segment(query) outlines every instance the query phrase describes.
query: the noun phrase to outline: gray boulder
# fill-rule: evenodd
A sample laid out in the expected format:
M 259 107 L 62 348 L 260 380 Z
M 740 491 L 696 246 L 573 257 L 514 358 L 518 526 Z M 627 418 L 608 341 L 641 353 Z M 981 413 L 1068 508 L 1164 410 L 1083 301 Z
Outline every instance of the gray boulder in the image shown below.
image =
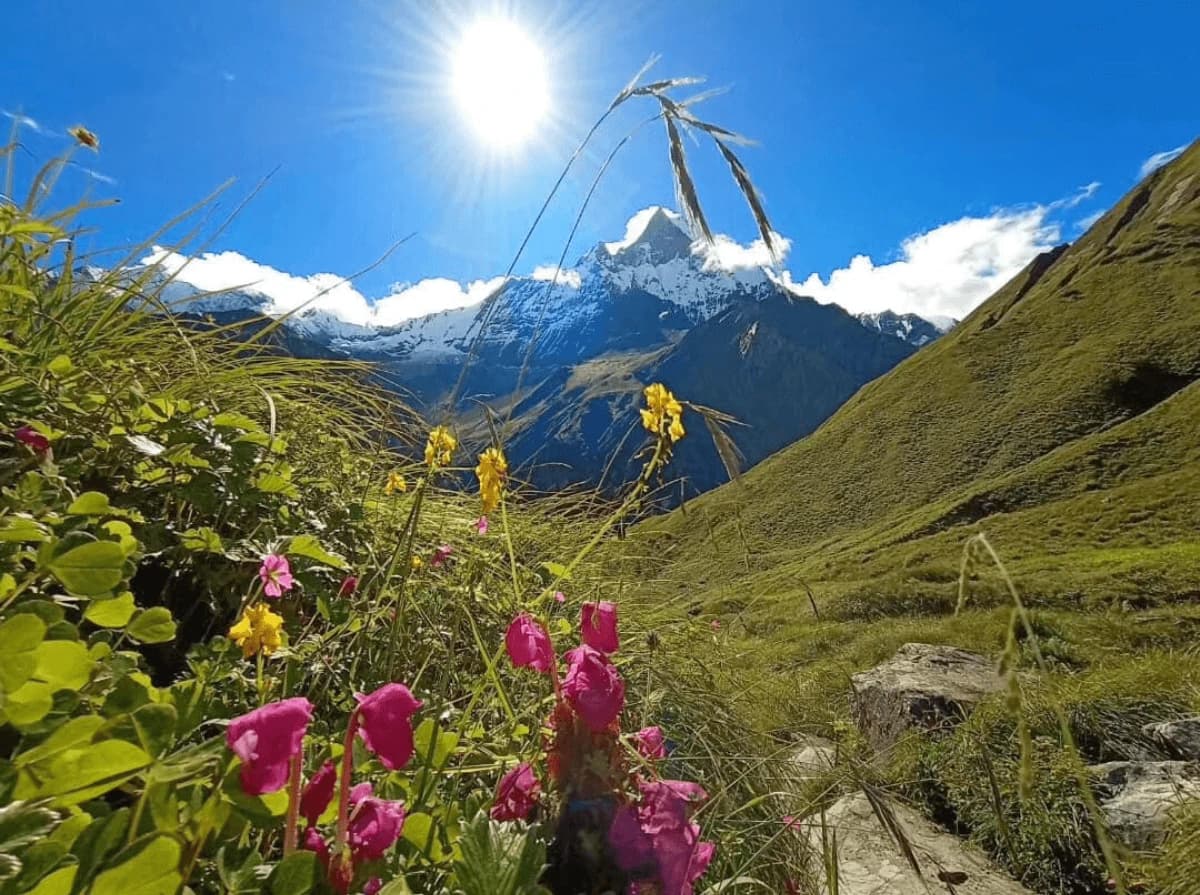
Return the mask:
M 791 755 L 791 762 L 804 778 L 810 778 L 819 776 L 835 766 L 837 757 L 837 745 L 831 740 L 813 736 L 804 738 L 802 746 Z
M 1093 766 L 1089 770 L 1095 778 L 1098 802 L 1112 836 L 1133 850 L 1147 850 L 1159 846 L 1165 838 L 1170 811 L 1185 800 L 1200 798 L 1200 765 L 1181 761 L 1152 762 L 1138 761 L 1115 761 Z
M 998 869 L 980 852 L 953 835 L 939 829 L 915 812 L 892 802 L 890 808 L 900 833 L 909 844 L 920 870 L 918 875 L 902 854 L 894 838 L 882 825 L 865 794 L 857 793 L 843 797 L 825 811 L 826 837 L 835 832 L 838 852 L 837 890 L 840 895 L 927 895 L 950 892 L 960 895 L 1030 895 L 1030 891 Z M 819 855 L 822 848 L 821 816 L 806 818 L 803 834 Z M 822 893 L 832 889 L 827 879 L 822 879 Z
M 1174 758 L 1186 761 L 1200 761 L 1200 715 L 1163 722 L 1147 724 L 1141 730 L 1145 734 L 1169 755 Z
M 994 663 L 983 656 L 952 647 L 915 643 L 904 644 L 893 658 L 876 667 L 852 676 L 852 711 L 857 725 L 876 750 L 883 751 L 891 747 L 905 730 L 916 728 L 930 732 L 944 731 L 958 724 L 986 697 L 1003 689 L 1004 683 Z

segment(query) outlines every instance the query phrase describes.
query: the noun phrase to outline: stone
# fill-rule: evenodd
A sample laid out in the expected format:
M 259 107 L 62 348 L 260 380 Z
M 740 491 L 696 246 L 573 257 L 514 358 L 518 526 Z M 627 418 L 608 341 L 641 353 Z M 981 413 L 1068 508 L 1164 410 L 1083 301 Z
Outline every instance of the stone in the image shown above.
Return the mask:
M 881 665 L 852 676 L 852 711 L 858 727 L 876 750 L 886 752 L 906 730 L 914 728 L 929 732 L 945 731 L 960 723 L 982 699 L 1003 689 L 1004 684 L 995 664 L 984 656 L 952 647 L 915 643 L 903 645 L 894 657 Z
M 837 892 L 841 895 L 923 895 L 951 891 L 959 895 L 1029 895 L 1030 891 L 992 864 L 984 854 L 952 834 L 940 829 L 907 807 L 889 802 L 898 826 L 911 847 L 920 871 L 919 876 L 903 855 L 893 838 L 880 822 L 866 796 L 860 792 L 840 799 L 825 811 L 826 828 L 836 831 L 838 856 Z M 821 821 L 818 815 L 805 819 L 804 834 L 819 856 L 822 846 Z M 830 892 L 828 881 L 822 880 L 822 893 Z
M 1170 811 L 1182 802 L 1200 797 L 1200 765 L 1182 761 L 1147 762 L 1143 761 L 1116 761 L 1093 766 L 1088 769 L 1095 779 L 1097 799 L 1113 838 L 1137 852 L 1160 846 L 1165 838 Z
M 807 778 L 817 777 L 835 766 L 837 754 L 837 747 L 834 742 L 820 737 L 805 737 L 802 746 L 792 754 L 791 759 L 793 766 L 799 770 L 801 776 Z
M 1147 724 L 1142 728 L 1142 732 L 1173 758 L 1186 761 L 1200 761 L 1200 715 L 1163 722 Z

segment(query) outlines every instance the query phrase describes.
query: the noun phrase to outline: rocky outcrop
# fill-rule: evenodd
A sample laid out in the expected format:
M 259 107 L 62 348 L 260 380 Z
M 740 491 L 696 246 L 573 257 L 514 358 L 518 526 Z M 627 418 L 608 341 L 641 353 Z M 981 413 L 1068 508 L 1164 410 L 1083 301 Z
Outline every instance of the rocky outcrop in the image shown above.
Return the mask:
M 825 811 L 826 832 L 836 831 L 838 856 L 837 891 L 840 895 L 927 895 L 938 892 L 953 892 L 957 895 L 1029 895 L 1029 891 L 990 863 L 985 856 L 951 834 L 938 829 L 915 812 L 903 806 L 891 803 L 890 810 L 900 833 L 910 846 L 921 873 L 915 872 L 893 837 L 879 820 L 866 795 L 859 793 L 843 797 Z M 807 819 L 805 833 L 812 847 L 819 853 L 823 847 L 820 815 Z M 828 879 L 823 881 L 822 892 L 832 891 Z
M 877 751 L 888 750 L 907 729 L 915 728 L 930 732 L 947 730 L 962 721 L 982 699 L 1002 689 L 1003 683 L 994 663 L 983 656 L 952 647 L 915 643 L 904 644 L 892 659 L 867 671 L 852 675 L 852 708 L 856 724 Z
M 1142 730 L 1151 740 L 1173 758 L 1185 761 L 1200 761 L 1200 715 L 1145 725 Z
M 1155 762 L 1133 761 L 1117 761 L 1094 766 L 1089 769 L 1096 779 L 1097 797 L 1111 835 L 1129 848 L 1136 850 L 1152 849 L 1160 845 L 1165 837 L 1171 810 L 1185 800 L 1200 798 L 1200 764 L 1178 761 Z
M 791 762 L 803 777 L 809 778 L 819 776 L 835 766 L 837 759 L 837 746 L 833 741 L 818 737 L 805 737 L 802 746 L 791 755 Z

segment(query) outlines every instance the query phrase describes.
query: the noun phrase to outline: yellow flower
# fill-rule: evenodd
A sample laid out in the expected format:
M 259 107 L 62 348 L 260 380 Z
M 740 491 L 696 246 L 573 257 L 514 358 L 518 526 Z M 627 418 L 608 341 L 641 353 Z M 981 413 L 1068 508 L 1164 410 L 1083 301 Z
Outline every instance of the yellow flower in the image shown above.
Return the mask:
M 99 140 L 96 134 L 82 125 L 77 125 L 68 129 L 68 134 L 74 138 L 78 144 L 97 152 L 99 148 Z
M 486 516 L 493 512 L 499 503 L 503 486 L 508 470 L 508 463 L 502 451 L 495 447 L 488 447 L 479 457 L 475 472 L 480 484 L 480 494 L 482 502 L 482 514 Z
M 640 411 L 644 428 L 659 437 L 666 435 L 672 443 L 681 439 L 686 434 L 682 422 L 682 405 L 662 383 L 654 383 L 644 389 L 647 408 Z
M 453 434 L 444 426 L 438 425 L 429 434 L 424 456 L 426 464 L 432 468 L 447 465 L 451 462 L 453 453 L 457 446 L 457 441 Z
M 259 603 L 247 608 L 240 619 L 229 629 L 229 635 L 243 650 L 244 656 L 248 658 L 260 652 L 269 656 L 282 645 L 281 631 L 284 620 L 281 616 L 271 611 L 267 604 Z
M 385 494 L 390 495 L 398 491 L 403 493 L 407 491 L 407 484 L 404 478 L 398 471 L 389 472 L 385 486 Z
M 422 558 L 414 554 L 411 558 L 411 568 L 413 571 L 417 571 L 421 569 L 424 564 Z

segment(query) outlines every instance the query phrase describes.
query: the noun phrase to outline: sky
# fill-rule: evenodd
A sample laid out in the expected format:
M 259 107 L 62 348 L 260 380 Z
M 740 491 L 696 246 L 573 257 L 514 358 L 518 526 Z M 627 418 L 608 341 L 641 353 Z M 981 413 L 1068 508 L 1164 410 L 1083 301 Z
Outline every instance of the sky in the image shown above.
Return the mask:
M 66 128 L 81 122 L 100 136 L 100 152 L 77 151 L 52 200 L 65 205 L 84 192 L 121 203 L 88 213 L 85 247 L 97 255 L 149 241 L 201 257 L 188 268 L 210 288 L 254 283 L 296 300 L 335 283 L 350 316 L 386 298 L 390 320 L 479 301 L 505 270 L 567 159 L 622 86 L 656 53 L 650 77 L 704 76 L 706 83 L 677 91 L 681 98 L 710 87 L 727 89 L 694 107 L 703 117 L 757 141 L 737 150 L 764 198 L 773 228 L 788 242 L 781 277 L 799 291 L 855 311 L 892 310 L 960 317 L 1042 250 L 1075 238 L 1146 173 L 1197 138 L 1200 73 L 1193 60 L 1200 5 L 1182 2 L 942 2 L 638 0 L 422 0 L 210 0 L 202 5 L 118 0 L 44 0 L 13 7 L 5 25 L 30 39 L 7 42 L 0 64 L 0 125 L 19 124 L 18 171 L 27 181 L 36 167 L 71 145 Z M 651 205 L 675 206 L 664 131 L 645 100 L 628 102 L 607 119 L 578 159 L 515 267 L 520 275 L 557 261 L 585 195 L 610 151 L 632 131 L 597 186 L 567 253 L 568 264 L 597 242 L 620 239 L 634 213 Z M 759 257 L 753 221 L 724 164 L 709 144 L 685 144 L 706 214 L 736 264 Z M 493 88 L 538 55 L 544 57 L 544 112 L 519 139 L 497 140 Z M 479 62 L 478 24 L 503 20 L 533 47 L 466 97 L 458 88 L 466 55 Z M 233 184 L 181 226 L 155 233 L 233 178 Z

